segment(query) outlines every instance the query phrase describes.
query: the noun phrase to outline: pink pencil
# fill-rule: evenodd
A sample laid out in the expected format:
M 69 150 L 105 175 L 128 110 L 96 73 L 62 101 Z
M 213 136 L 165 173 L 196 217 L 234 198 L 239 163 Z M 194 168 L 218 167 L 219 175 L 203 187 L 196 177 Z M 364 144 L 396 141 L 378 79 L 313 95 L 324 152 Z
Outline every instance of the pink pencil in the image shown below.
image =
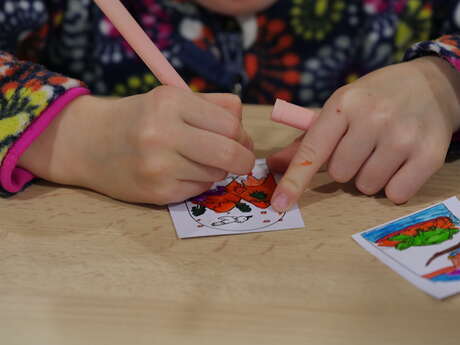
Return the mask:
M 165 85 L 175 86 L 184 89 L 190 90 L 188 86 L 176 71 L 135 20 L 119 0 L 94 0 L 98 6 L 110 20 L 136 53 L 144 62 L 160 82 Z
M 161 83 L 165 85 L 175 86 L 184 89 L 190 90 L 188 86 L 168 61 L 119 0 L 94 0 L 99 7 L 105 14 L 137 54 L 144 62 Z M 294 127 L 304 130 L 309 128 L 315 118 L 315 113 L 309 110 L 278 99 L 273 110 L 272 120 Z

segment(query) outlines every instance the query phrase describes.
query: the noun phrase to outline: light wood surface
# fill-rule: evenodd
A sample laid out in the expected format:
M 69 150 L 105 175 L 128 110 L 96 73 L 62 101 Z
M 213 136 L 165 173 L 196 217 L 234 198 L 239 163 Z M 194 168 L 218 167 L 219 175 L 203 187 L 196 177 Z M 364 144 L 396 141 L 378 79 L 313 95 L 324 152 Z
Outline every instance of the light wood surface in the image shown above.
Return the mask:
M 43 183 L 35 185 L 15 197 L 0 200 L 0 345 L 131 344 L 315 344 L 366 344 L 458 344 L 460 328 L 460 295 L 440 302 L 418 290 L 358 246 L 350 237 L 354 233 L 401 216 L 460 193 L 460 162 L 447 164 L 407 205 L 395 206 L 382 197 L 372 198 L 359 195 L 352 185 L 333 184 L 324 172 L 317 175 L 310 190 L 304 193 L 299 205 L 307 227 L 297 230 L 184 240 L 177 239 L 167 209 L 122 203 L 88 191 L 59 187 Z M 245 123 L 256 142 L 256 151 L 261 157 L 291 141 L 296 135 L 297 131 L 271 123 L 268 119 L 270 109 L 265 107 L 246 107 Z

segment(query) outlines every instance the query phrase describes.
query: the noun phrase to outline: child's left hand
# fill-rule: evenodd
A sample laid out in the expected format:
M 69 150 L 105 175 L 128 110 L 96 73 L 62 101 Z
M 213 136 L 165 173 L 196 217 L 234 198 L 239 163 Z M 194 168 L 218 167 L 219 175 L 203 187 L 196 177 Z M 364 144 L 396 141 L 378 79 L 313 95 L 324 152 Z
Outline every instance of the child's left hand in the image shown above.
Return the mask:
M 324 163 L 328 161 L 328 172 L 335 181 L 343 183 L 355 178 L 356 187 L 365 194 L 372 195 L 384 188 L 387 197 L 395 203 L 403 203 L 410 199 L 435 172 L 442 167 L 452 135 L 460 126 L 460 73 L 452 68 L 449 63 L 438 57 L 429 56 L 384 68 L 371 73 L 350 84 L 338 89 L 327 101 L 318 118 L 302 139 L 269 158 L 268 162 L 270 166 L 280 169 L 280 161 L 291 161 L 274 194 L 272 201 L 273 207 L 280 211 L 286 210 L 297 201 L 317 171 Z

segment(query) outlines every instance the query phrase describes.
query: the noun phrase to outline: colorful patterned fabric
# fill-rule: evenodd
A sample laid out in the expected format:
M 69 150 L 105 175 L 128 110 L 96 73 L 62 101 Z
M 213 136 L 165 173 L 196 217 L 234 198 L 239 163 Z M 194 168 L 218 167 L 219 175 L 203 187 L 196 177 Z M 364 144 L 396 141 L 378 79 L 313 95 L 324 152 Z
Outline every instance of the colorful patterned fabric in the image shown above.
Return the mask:
M 460 70 L 460 36 L 456 35 L 460 27 L 460 0 L 280 0 L 271 7 L 256 15 L 244 18 L 233 18 L 212 13 L 187 0 L 123 0 L 125 4 L 151 38 L 163 51 L 178 71 L 194 90 L 206 92 L 235 92 L 240 94 L 244 102 L 270 104 L 278 97 L 304 106 L 321 106 L 335 89 L 371 71 L 399 61 L 427 54 L 439 54 Z M 31 122 L 68 89 L 78 86 L 78 82 L 48 71 L 56 71 L 63 75 L 84 81 L 94 94 L 125 96 L 147 91 L 158 85 L 157 81 L 91 0 L 0 0 L 0 160 Z
M 169 0 L 125 0 L 124 3 L 193 89 L 202 92 L 220 91 L 240 93 L 244 102 L 271 104 L 276 97 L 307 106 L 320 106 L 338 87 L 374 70 L 402 60 L 407 49 L 418 41 L 426 46 L 417 46 L 413 53 L 427 49 L 435 50 L 435 39 L 458 31 L 460 26 L 460 1 L 394 0 L 279 0 L 270 8 L 256 15 L 241 19 L 214 14 L 189 1 Z M 48 29 L 48 41 L 42 52 L 42 61 L 51 69 L 82 80 L 97 94 L 125 96 L 147 91 L 159 84 L 110 23 L 91 1 L 69 0 L 56 0 L 48 1 L 55 28 Z M 443 53 L 457 54 L 455 36 L 444 36 Z
M 80 85 L 80 82 L 48 71 L 42 66 L 29 62 L 19 61 L 10 54 L 3 51 L 0 55 L 0 158 L 2 162 L 8 150 L 20 137 L 30 124 L 40 116 L 44 110 L 67 90 Z M 4 190 L 0 188 L 0 195 L 5 196 L 10 194 Z

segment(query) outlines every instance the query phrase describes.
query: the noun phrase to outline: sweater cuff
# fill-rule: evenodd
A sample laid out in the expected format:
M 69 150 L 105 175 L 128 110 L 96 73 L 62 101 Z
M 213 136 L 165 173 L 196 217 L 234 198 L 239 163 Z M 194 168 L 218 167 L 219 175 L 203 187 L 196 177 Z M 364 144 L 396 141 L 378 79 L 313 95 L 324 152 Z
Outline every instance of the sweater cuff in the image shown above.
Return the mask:
M 440 57 L 447 61 L 456 70 L 460 72 L 460 35 L 444 35 L 435 40 L 429 41 L 423 41 L 415 44 L 407 50 L 404 59 L 405 61 L 428 55 L 435 55 Z M 460 142 L 460 131 L 457 131 L 452 138 L 450 150 L 451 152 L 453 144 L 457 147 Z
M 436 55 L 444 59 L 450 63 L 455 69 L 460 71 L 460 35 L 445 35 L 435 40 L 419 42 L 410 47 L 406 52 L 404 59 L 405 61 L 414 59 L 422 56 L 431 55 Z
M 46 109 L 22 134 L 18 140 L 11 146 L 0 167 L 0 184 L 7 192 L 16 193 L 23 189 L 25 185 L 35 178 L 33 174 L 27 170 L 17 166 L 17 162 L 21 156 L 37 137 L 39 137 L 57 115 L 72 101 L 79 96 L 86 95 L 90 93 L 88 89 L 81 87 L 77 87 L 67 91 L 50 105 Z

